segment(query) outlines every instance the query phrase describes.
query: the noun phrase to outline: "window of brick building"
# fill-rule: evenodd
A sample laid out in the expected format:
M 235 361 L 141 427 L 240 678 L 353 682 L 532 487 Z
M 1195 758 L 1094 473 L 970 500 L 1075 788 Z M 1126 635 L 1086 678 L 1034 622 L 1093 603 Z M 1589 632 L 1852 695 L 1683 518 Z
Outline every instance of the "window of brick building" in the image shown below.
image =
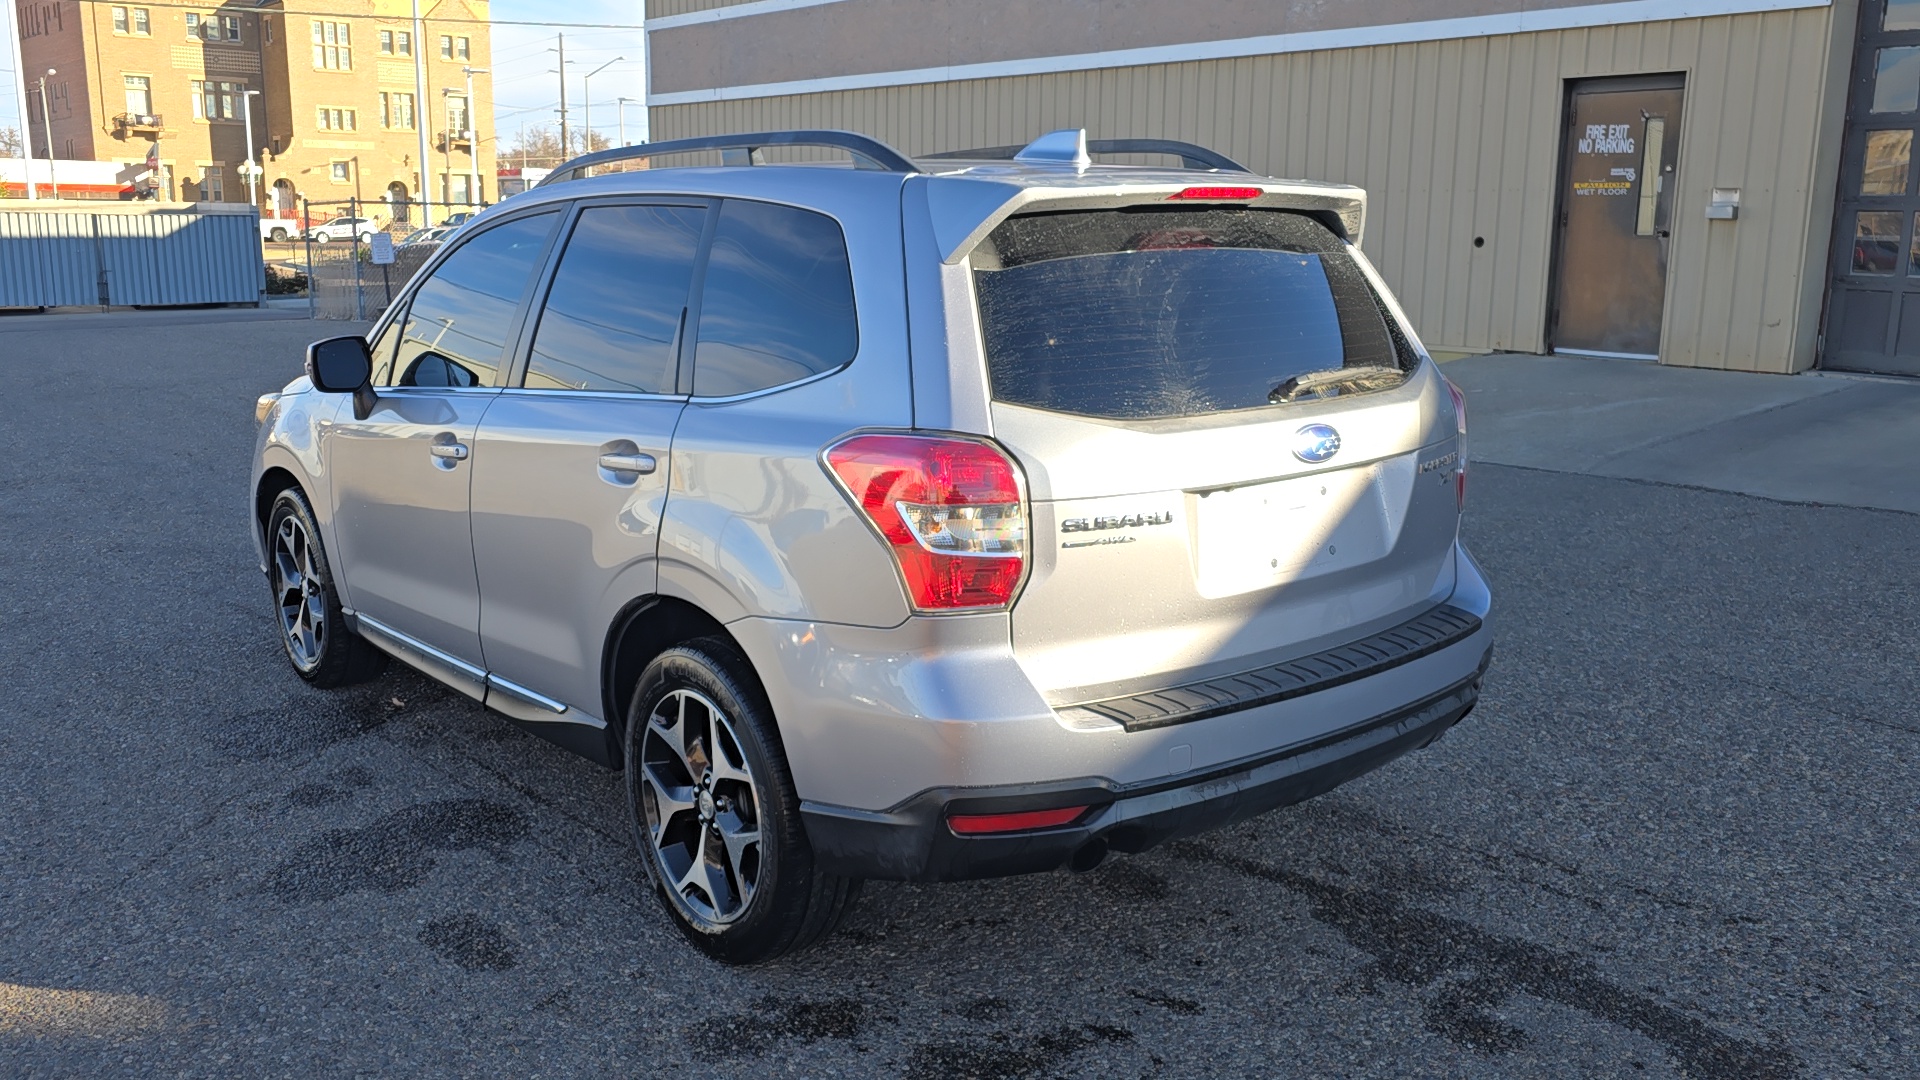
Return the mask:
M 465 60 L 470 59 L 470 38 L 462 36 L 455 39 L 455 52 L 458 59 Z
M 149 116 L 153 113 L 152 104 L 151 77 L 126 75 L 123 79 L 127 112 L 135 116 Z
M 317 126 L 323 130 L 352 131 L 357 129 L 357 111 L 352 109 L 321 107 L 317 109 Z
M 439 46 L 440 56 L 444 59 L 451 59 L 453 55 L 453 47 L 451 35 L 443 35 L 439 37 Z
M 390 30 L 381 29 L 378 33 L 378 42 L 379 52 L 383 55 L 394 55 L 394 33 Z
M 237 43 L 242 40 L 240 19 L 236 16 L 221 16 L 221 25 L 226 42 Z
M 200 29 L 201 17 L 198 13 L 188 11 L 185 15 L 186 36 L 190 39 L 198 39 L 201 33 Z
M 242 83 L 227 81 L 202 81 L 196 80 L 191 83 L 193 92 L 194 114 L 195 119 L 214 120 L 232 120 L 240 118 L 239 96 L 245 88 Z
M 413 94 L 382 92 L 380 96 L 382 123 L 385 128 L 412 130 L 415 126 L 415 99 Z
M 224 201 L 223 178 L 223 169 L 219 166 L 205 166 L 203 174 L 202 196 L 205 201 Z
M 133 18 L 133 33 L 140 35 L 150 35 L 151 29 L 150 13 L 148 8 L 133 8 L 132 12 Z
M 412 36 L 409 32 L 402 31 L 396 35 L 396 51 L 399 56 L 413 56 Z
M 312 44 L 313 66 L 318 69 L 339 70 L 352 70 L 349 23 L 317 20 L 312 22 Z
M 111 9 L 113 32 L 120 34 L 125 34 L 129 32 L 129 12 L 126 7 L 116 6 Z
M 333 182 L 340 183 L 350 182 L 351 178 L 350 167 L 350 161 L 332 161 L 330 169 L 330 177 Z

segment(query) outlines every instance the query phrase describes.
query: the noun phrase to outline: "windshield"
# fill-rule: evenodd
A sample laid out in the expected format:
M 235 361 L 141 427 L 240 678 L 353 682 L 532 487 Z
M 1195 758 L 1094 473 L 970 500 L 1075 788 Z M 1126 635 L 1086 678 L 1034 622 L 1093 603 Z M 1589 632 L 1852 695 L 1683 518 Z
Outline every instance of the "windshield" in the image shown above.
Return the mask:
M 1365 378 L 1310 380 L 1315 396 L 1368 391 L 1398 382 L 1379 375 L 1410 370 L 1410 356 L 1346 245 L 1317 221 L 1292 212 L 1235 208 L 1130 210 L 1057 213 L 1010 219 L 972 256 L 994 399 L 1077 415 L 1122 419 L 1162 419 L 1266 406 L 1299 393 L 1305 375 L 1347 370 Z

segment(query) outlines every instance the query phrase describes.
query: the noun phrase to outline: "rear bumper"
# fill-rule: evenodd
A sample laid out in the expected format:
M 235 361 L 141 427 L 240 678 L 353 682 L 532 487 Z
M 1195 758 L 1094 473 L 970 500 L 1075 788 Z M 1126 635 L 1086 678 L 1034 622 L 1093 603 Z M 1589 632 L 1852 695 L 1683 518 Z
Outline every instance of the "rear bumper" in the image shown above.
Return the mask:
M 1472 675 L 1437 693 L 1307 742 L 1255 758 L 1148 783 L 1124 786 L 1096 778 L 994 788 L 930 789 L 887 812 L 869 812 L 803 802 L 801 814 L 821 868 L 844 876 L 915 881 L 949 881 L 1047 871 L 1071 864 L 1085 869 L 1110 850 L 1137 853 L 1169 840 L 1223 828 L 1267 811 L 1311 798 L 1430 743 L 1466 716 L 1476 704 L 1490 650 Z M 959 836 L 947 824 L 949 814 L 999 814 L 1081 805 L 1091 809 L 1074 825 L 1001 836 Z

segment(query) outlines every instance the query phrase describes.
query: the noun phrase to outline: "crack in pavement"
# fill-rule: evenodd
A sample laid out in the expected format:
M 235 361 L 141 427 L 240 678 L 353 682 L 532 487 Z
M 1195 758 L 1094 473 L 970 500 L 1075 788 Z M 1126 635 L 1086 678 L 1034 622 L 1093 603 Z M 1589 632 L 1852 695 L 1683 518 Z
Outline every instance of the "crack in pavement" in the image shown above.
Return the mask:
M 1677 1009 L 1611 983 L 1583 959 L 1530 942 L 1496 934 L 1457 919 L 1410 907 L 1390 893 L 1362 888 L 1345 888 L 1302 874 L 1279 869 L 1193 841 L 1181 841 L 1164 848 L 1174 856 L 1276 884 L 1311 900 L 1315 919 L 1341 933 L 1351 945 L 1374 957 L 1373 972 L 1402 984 L 1438 991 L 1425 1010 L 1428 1029 L 1486 1054 L 1512 1050 L 1526 1039 L 1525 1033 L 1498 1020 L 1488 1011 L 1518 992 L 1563 1005 L 1658 1041 L 1684 1074 L 1704 1080 L 1781 1080 L 1801 1074 L 1800 1058 L 1778 1040 L 1763 1044 L 1735 1038 Z M 1473 974 L 1463 981 L 1446 981 L 1463 970 Z

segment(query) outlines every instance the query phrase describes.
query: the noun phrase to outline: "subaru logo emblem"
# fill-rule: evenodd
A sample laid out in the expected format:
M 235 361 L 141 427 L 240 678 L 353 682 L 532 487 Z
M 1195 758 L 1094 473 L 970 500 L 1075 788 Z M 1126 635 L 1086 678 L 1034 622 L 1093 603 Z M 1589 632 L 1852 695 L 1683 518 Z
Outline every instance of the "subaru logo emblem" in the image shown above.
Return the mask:
M 1301 461 L 1312 464 L 1326 462 L 1338 452 L 1341 446 L 1340 434 L 1327 424 L 1313 424 L 1300 428 L 1295 434 L 1292 441 L 1292 453 Z

